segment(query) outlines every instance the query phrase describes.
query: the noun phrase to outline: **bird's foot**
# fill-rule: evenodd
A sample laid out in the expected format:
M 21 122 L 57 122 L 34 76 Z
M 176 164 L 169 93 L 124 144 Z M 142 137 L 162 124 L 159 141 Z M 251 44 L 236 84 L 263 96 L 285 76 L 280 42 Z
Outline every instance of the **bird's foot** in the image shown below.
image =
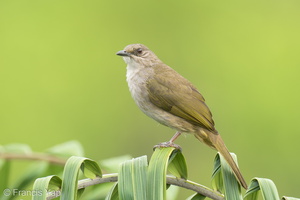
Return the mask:
M 178 145 L 170 141 L 166 142 L 165 142 L 155 145 L 153 148 L 154 151 L 156 148 L 163 148 L 172 147 L 178 150 L 182 151 L 182 148 Z

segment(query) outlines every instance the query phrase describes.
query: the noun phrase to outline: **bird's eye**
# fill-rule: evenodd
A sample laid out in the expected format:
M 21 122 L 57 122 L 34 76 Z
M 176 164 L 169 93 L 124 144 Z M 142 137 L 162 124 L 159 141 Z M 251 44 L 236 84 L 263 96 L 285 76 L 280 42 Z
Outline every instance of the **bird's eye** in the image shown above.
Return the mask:
M 136 50 L 138 54 L 140 54 L 144 51 L 140 48 L 139 48 Z

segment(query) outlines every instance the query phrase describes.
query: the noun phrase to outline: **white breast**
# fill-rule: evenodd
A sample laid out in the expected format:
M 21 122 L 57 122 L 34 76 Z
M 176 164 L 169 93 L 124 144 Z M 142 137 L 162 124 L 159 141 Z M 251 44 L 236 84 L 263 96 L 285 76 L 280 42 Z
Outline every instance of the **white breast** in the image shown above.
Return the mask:
M 149 109 L 150 104 L 146 102 L 149 102 L 147 93 L 146 82 L 148 78 L 149 74 L 149 72 L 153 69 L 147 69 L 135 62 L 130 62 L 129 60 L 127 67 L 127 71 L 126 75 L 129 88 L 130 91 L 132 96 L 136 103 L 142 111 L 146 113 L 150 108 Z

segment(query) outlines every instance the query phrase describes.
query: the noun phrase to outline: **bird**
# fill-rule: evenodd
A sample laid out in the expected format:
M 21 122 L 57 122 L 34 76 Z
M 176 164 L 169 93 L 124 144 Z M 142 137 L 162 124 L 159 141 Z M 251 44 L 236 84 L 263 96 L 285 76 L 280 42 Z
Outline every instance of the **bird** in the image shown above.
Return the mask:
M 212 114 L 205 102 L 204 98 L 195 86 L 189 81 L 159 59 L 149 48 L 142 44 L 131 44 L 126 46 L 123 50 L 117 52 L 116 55 L 121 56 L 127 65 L 126 72 L 126 78 L 131 95 L 135 102 L 142 112 L 151 118 L 166 126 L 176 130 L 175 134 L 166 145 L 172 145 L 177 138 L 183 133 L 192 133 L 196 138 L 210 147 L 218 151 L 225 159 L 230 166 L 233 172 L 241 186 L 247 189 L 247 184 L 234 160 L 230 154 L 223 140 L 215 127 L 215 124 L 212 118 Z

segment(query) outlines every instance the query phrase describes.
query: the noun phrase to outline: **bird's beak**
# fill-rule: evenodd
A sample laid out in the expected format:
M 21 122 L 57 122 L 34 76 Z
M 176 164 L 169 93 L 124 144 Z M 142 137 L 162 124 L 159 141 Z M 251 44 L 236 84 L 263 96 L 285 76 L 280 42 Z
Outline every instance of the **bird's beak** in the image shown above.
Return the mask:
M 123 50 L 119 51 L 116 53 L 116 55 L 121 56 L 130 56 L 130 53 L 127 52 Z

